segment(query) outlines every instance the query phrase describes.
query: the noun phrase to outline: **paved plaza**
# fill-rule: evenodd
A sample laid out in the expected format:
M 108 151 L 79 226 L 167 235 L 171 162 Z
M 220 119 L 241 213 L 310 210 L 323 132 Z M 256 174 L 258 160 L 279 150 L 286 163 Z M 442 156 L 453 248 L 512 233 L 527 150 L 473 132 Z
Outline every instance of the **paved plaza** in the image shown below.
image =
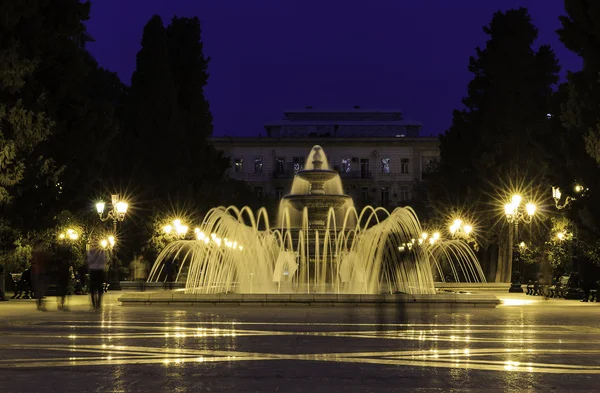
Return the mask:
M 48 312 L 37 312 L 32 300 L 19 300 L 0 303 L 0 386 L 3 392 L 310 392 L 541 392 L 600 391 L 600 303 L 587 304 L 559 299 L 545 300 L 519 295 L 508 298 L 507 305 L 494 308 L 463 308 L 419 305 L 326 307 L 192 306 L 120 306 L 116 294 L 110 294 L 101 313 L 90 312 L 87 296 L 72 297 L 70 313 L 56 310 L 53 297 L 48 300 Z

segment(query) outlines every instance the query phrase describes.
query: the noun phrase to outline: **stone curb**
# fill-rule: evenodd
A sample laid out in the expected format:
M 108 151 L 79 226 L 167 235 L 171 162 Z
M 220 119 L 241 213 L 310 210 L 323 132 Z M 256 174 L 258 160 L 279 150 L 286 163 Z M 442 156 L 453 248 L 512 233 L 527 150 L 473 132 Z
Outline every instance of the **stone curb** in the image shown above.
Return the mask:
M 182 305 L 187 304 L 191 305 L 264 306 L 315 306 L 319 305 L 344 307 L 353 305 L 404 304 L 448 305 L 467 306 L 492 307 L 502 304 L 495 296 L 487 295 L 444 294 L 426 295 L 388 294 L 384 295 L 344 295 L 326 294 L 320 295 L 300 294 L 296 295 L 284 294 L 216 294 L 212 295 L 173 293 L 128 293 L 121 296 L 118 300 L 124 305 L 148 304 L 163 305 Z

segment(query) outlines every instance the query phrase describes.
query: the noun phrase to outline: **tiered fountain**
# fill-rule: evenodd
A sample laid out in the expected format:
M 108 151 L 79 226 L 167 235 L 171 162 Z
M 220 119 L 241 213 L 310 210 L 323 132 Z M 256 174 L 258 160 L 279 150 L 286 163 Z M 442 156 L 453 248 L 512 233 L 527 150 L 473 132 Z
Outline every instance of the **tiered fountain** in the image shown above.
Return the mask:
M 337 172 L 329 169 L 327 159 L 320 146 L 314 146 L 307 160 L 307 167 L 296 174 L 291 193 L 282 199 L 276 222 L 273 227 L 264 207 L 255 214 L 250 208 L 218 207 L 208 212 L 201 227 L 196 229 L 197 240 L 177 241 L 168 245 L 159 256 L 151 272 L 150 281 L 164 281 L 163 265 L 166 258 L 177 258 L 180 262 L 177 281 L 185 281 L 185 294 L 221 294 L 225 293 L 260 294 L 278 293 L 295 294 L 377 294 L 386 293 L 435 294 L 434 275 L 442 279 L 450 274 L 454 280 L 464 282 L 485 281 L 481 268 L 471 248 L 461 240 L 423 242 L 421 226 L 415 213 L 411 208 L 397 208 L 391 213 L 382 208 L 367 207 L 358 213 L 350 196 L 344 195 L 340 178 Z

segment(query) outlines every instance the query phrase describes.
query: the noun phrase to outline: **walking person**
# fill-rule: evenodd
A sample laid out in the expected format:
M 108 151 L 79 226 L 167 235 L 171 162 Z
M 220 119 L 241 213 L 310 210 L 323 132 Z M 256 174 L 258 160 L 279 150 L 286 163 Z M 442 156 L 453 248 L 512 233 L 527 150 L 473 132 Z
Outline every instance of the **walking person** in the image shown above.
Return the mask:
M 89 273 L 91 301 L 93 310 L 98 312 L 101 308 L 102 302 L 103 287 L 105 276 L 105 267 L 109 258 L 106 251 L 97 244 L 92 244 L 88 252 L 87 261 Z
M 73 254 L 71 246 L 63 241 L 58 244 L 56 259 L 58 270 L 57 279 L 58 277 L 58 291 L 57 306 L 58 310 L 69 311 L 68 304 L 68 295 L 69 295 L 71 279 L 73 274 L 72 270 Z
M 43 241 L 39 240 L 34 245 L 31 258 L 31 273 L 33 284 L 33 289 L 37 300 L 36 304 L 39 311 L 47 311 L 44 302 L 47 281 L 46 272 L 50 258 L 50 254 L 46 249 Z
M 140 291 L 145 291 L 145 283 L 147 279 L 147 269 L 146 262 L 142 254 L 135 259 L 133 264 L 134 266 L 134 278 L 139 284 Z
M 178 267 L 177 258 L 177 257 L 173 259 L 169 259 L 165 261 L 164 269 L 166 274 L 166 279 L 164 283 L 164 289 L 167 290 L 172 290 L 173 288 L 173 284 L 176 272 Z

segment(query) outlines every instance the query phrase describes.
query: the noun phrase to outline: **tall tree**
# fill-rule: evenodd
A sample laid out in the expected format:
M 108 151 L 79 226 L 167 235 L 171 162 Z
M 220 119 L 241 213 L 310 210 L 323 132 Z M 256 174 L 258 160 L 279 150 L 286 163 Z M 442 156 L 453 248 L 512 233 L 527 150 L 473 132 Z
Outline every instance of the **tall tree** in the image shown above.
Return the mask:
M 18 55 L 33 62 L 36 66 L 28 75 L 19 91 L 19 97 L 26 106 L 43 112 L 53 124 L 52 135 L 36 146 L 35 153 L 36 161 L 39 156 L 48 157 L 43 166 L 29 165 L 18 187 L 14 187 L 14 194 L 18 196 L 10 210 L 5 212 L 5 216 L 12 216 L 14 224 L 28 230 L 50 225 L 57 213 L 65 209 L 76 210 L 89 203 L 90 194 L 108 179 L 103 173 L 113 173 L 106 168 L 106 163 L 113 162 L 106 155 L 113 150 L 107 146 L 113 139 L 118 129 L 116 109 L 123 97 L 124 89 L 116 75 L 100 68 L 97 63 L 80 45 L 85 29 L 83 22 L 89 18 L 90 2 L 82 3 L 78 0 L 60 0 L 51 2 L 43 0 L 31 0 L 25 8 L 17 2 L 3 3 L 3 42 L 17 42 Z M 52 173 L 51 177 L 39 176 L 45 172 Z
M 137 189 L 155 203 L 188 204 L 201 200 L 204 190 L 220 180 L 225 168 L 225 161 L 208 142 L 207 138 L 212 132 L 212 116 L 203 90 L 208 78 L 207 68 L 208 60 L 203 56 L 199 20 L 195 18 L 174 18 L 172 23 L 166 30 L 159 16 L 153 16 L 144 29 L 142 47 L 137 56 L 136 70 L 133 75 L 130 98 L 130 126 L 133 138 L 131 143 L 136 170 L 131 173 L 137 184 L 144 184 Z
M 180 146 L 190 146 L 180 151 L 184 156 L 186 166 L 183 174 L 189 187 L 187 195 L 195 199 L 206 199 L 206 185 L 213 185 L 221 181 L 224 171 L 228 165 L 228 160 L 223 158 L 208 141 L 213 131 L 212 116 L 209 103 L 205 96 L 204 89 L 208 82 L 209 75 L 208 68 L 210 58 L 204 55 L 200 21 L 197 17 L 187 18 L 174 17 L 167 29 L 170 64 L 177 97 L 177 105 L 183 128 L 181 135 Z
M 557 169 L 556 183 L 562 186 L 570 194 L 574 183 L 581 183 L 587 188 L 586 197 L 577 199 L 570 210 L 571 218 L 577 222 L 580 229 L 580 238 L 591 244 L 596 243 L 600 233 L 600 208 L 598 202 L 600 198 L 600 114 L 598 110 L 600 106 L 600 3 L 590 0 L 565 0 L 565 10 L 567 15 L 560 18 L 562 26 L 558 31 L 559 37 L 566 47 L 582 58 L 584 66 L 580 71 L 569 73 L 567 83 L 561 87 L 561 104 L 559 120 L 556 125 L 556 135 L 560 137 L 560 154 L 564 161 L 562 168 Z
M 480 228 L 479 237 L 484 246 L 498 242 L 500 229 L 497 225 L 504 222 L 499 219 L 503 203 L 510 192 L 527 190 L 527 194 L 536 194 L 535 185 L 541 181 L 545 169 L 543 162 L 548 150 L 542 142 L 551 134 L 547 116 L 550 108 L 553 85 L 557 82 L 558 64 L 553 52 L 548 46 L 542 44 L 537 51 L 532 48 L 538 32 L 525 8 L 494 13 L 491 23 L 482 29 L 489 37 L 484 48 L 476 48 L 477 57 L 470 57 L 469 70 L 474 76 L 468 87 L 468 94 L 463 100 L 464 109 L 455 111 L 451 127 L 441 138 L 441 162 L 436 182 L 432 182 L 432 193 L 439 210 L 450 206 L 475 216 Z M 509 281 L 511 264 L 510 258 L 504 257 L 494 276 L 500 281 Z

